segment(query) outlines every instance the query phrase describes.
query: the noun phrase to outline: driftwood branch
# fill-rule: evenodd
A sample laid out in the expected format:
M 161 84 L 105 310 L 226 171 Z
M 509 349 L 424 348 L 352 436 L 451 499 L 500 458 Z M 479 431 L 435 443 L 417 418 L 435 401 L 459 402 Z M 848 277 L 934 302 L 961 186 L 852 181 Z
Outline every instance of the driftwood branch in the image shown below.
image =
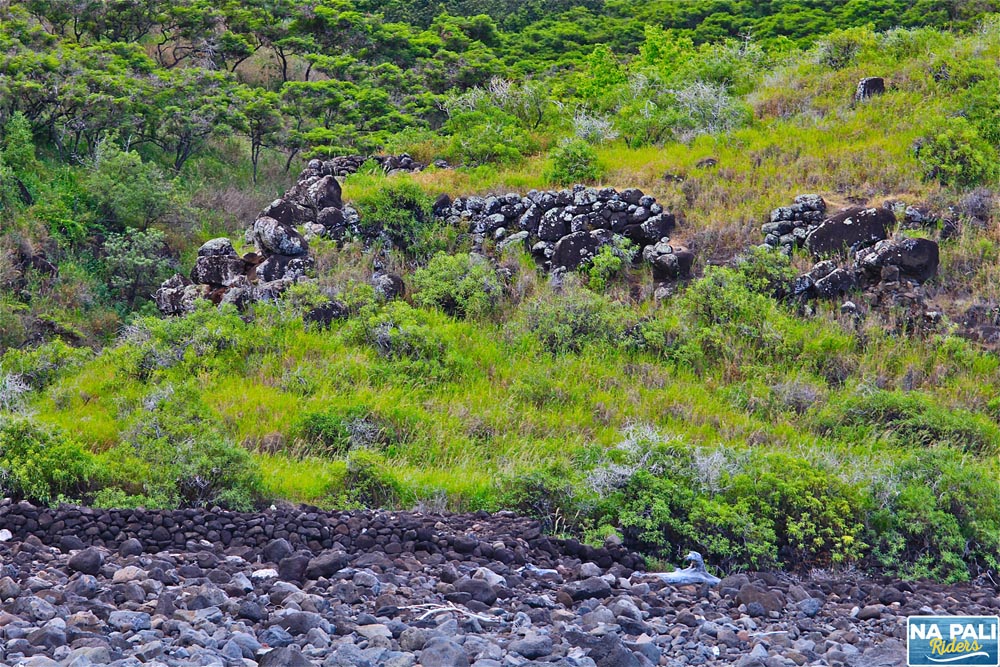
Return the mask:
M 424 620 L 428 617 L 447 612 L 455 612 L 482 622 L 491 623 L 498 623 L 499 619 L 474 613 L 466 609 L 461 608 L 452 603 L 441 605 L 429 603 L 413 605 L 402 607 L 400 609 L 415 611 L 424 611 L 416 620 Z

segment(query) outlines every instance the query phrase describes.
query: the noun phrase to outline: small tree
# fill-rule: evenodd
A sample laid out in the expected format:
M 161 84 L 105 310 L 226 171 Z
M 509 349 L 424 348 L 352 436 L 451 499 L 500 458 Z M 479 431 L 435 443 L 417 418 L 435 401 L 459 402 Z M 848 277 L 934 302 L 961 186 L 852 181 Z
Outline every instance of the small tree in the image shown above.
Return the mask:
M 239 93 L 242 104 L 242 117 L 240 127 L 242 134 L 249 139 L 251 149 L 252 177 L 253 183 L 257 184 L 259 160 L 262 149 L 274 146 L 277 142 L 283 126 L 283 118 L 279 110 L 280 106 L 280 98 L 277 93 L 241 87 Z
M 120 230 L 131 228 L 145 230 L 153 223 L 163 218 L 175 204 L 176 198 L 173 184 L 156 165 L 144 162 L 136 152 L 121 150 L 112 137 L 100 142 L 84 185 L 95 200 L 101 221 L 108 230 Z
M 131 310 L 138 297 L 147 295 L 172 271 L 172 263 L 166 252 L 163 233 L 156 229 L 143 230 L 129 229 L 123 234 L 110 234 L 104 244 L 105 259 L 109 274 L 109 285 L 121 295 Z

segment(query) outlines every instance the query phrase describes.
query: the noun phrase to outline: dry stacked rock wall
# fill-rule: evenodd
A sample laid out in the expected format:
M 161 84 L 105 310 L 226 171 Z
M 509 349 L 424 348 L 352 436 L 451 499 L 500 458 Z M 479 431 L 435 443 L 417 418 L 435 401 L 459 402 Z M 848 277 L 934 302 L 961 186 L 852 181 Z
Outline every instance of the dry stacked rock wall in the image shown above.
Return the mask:
M 170 549 L 205 549 L 202 540 L 224 549 L 245 547 L 260 553 L 274 540 L 285 539 L 292 547 L 317 553 L 338 548 L 350 554 L 374 551 L 391 555 L 403 553 L 443 554 L 450 558 L 483 557 L 506 563 L 532 563 L 546 568 L 564 557 L 575 557 L 607 568 L 615 564 L 631 569 L 643 569 L 643 558 L 622 547 L 595 548 L 572 541 L 543 536 L 538 522 L 506 513 L 467 515 L 445 515 L 373 511 L 329 512 L 309 507 L 275 509 L 254 514 L 194 508 L 174 511 L 134 510 L 108 510 L 70 506 L 47 508 L 5 499 L 0 502 L 0 525 L 10 531 L 17 542 L 32 536 L 47 544 L 68 549 L 96 546 L 117 550 L 128 540 L 137 540 L 145 552 L 152 553 Z
M 637 189 L 592 188 L 579 186 L 557 191 L 531 191 L 524 196 L 514 193 L 504 195 L 463 197 L 453 202 L 443 197 L 435 204 L 435 213 L 454 225 L 465 226 L 473 237 L 475 246 L 480 247 L 488 239 L 494 240 L 501 249 L 520 244 L 528 249 L 548 269 L 575 269 L 598 253 L 601 248 L 626 238 L 640 250 L 638 257 L 651 263 L 656 281 L 668 281 L 689 275 L 694 255 L 685 248 L 670 244 L 670 235 L 676 227 L 676 218 L 650 196 Z
M 376 162 L 386 174 L 401 172 L 420 172 L 427 166 L 415 160 L 408 154 L 404 153 L 398 155 L 373 155 L 369 156 L 357 155 L 340 156 L 321 162 L 320 170 L 325 174 L 343 177 L 357 172 L 365 162 L 372 161 Z M 447 167 L 446 163 L 439 162 L 434 165 Z

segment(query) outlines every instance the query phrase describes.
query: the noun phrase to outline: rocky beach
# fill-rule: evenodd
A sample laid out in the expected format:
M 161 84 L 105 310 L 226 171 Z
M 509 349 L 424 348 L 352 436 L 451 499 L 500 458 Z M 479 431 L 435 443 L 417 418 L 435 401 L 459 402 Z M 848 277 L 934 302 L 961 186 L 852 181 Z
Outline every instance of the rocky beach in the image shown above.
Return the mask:
M 697 587 L 666 585 L 658 574 L 642 570 L 642 559 L 615 545 L 600 549 L 542 535 L 537 523 L 508 514 L 445 515 L 396 512 L 322 512 L 313 508 L 283 508 L 252 515 L 202 509 L 171 512 L 105 511 L 65 506 L 51 509 L 7 501 L 0 506 L 0 576 L 0 663 L 14 667 L 163 666 L 278 667 L 520 667 L 524 665 L 595 667 L 734 665 L 741 667 L 789 667 L 800 665 L 879 667 L 905 665 L 905 619 L 914 614 L 996 614 L 1000 604 L 997 586 L 986 581 L 957 585 L 889 581 L 842 572 L 730 574 L 706 594 Z

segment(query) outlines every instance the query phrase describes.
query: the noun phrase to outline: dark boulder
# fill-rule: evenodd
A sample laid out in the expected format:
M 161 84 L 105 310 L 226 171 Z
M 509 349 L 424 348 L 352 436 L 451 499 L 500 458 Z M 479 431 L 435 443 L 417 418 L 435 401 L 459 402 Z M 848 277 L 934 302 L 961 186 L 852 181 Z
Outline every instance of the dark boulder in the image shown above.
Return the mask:
M 342 209 L 333 207 L 329 207 L 321 210 L 317 215 L 317 223 L 327 228 L 337 228 L 346 226 L 346 220 Z
M 311 579 L 328 578 L 347 566 L 349 559 L 348 555 L 342 551 L 328 551 L 310 560 L 305 571 L 305 575 L 307 579 Z
M 879 77 L 867 77 L 860 80 L 856 88 L 854 98 L 856 102 L 861 102 L 874 96 L 883 94 L 885 91 L 885 83 L 883 78 Z
M 198 250 L 198 257 L 227 256 L 237 257 L 237 254 L 229 238 L 223 237 L 218 237 L 210 240 L 204 243 Z
M 269 217 L 260 217 L 254 222 L 249 235 L 254 244 L 262 255 L 279 254 L 291 256 L 301 255 L 307 253 L 308 245 L 301 235 L 291 226 Z
M 308 256 L 289 256 L 276 254 L 270 256 L 252 270 L 252 276 L 262 281 L 267 282 L 282 280 L 292 281 L 305 276 L 313 266 L 313 259 Z
M 243 259 L 234 253 L 230 255 L 217 254 L 198 257 L 191 273 L 191 278 L 194 283 L 221 286 L 227 286 L 233 283 L 238 277 L 245 274 L 247 267 Z
M 95 548 L 87 548 L 76 553 L 69 559 L 68 565 L 71 570 L 85 574 L 92 575 L 98 575 L 104 563 L 104 557 L 102 552 Z
M 259 667 L 313 667 L 314 663 L 304 656 L 299 649 L 290 646 L 272 649 L 261 656 L 257 663 Z
M 441 193 L 435 200 L 433 204 L 432 209 L 435 215 L 442 215 L 451 208 L 452 202 L 450 196 L 445 193 Z
M 607 581 L 598 577 L 591 577 L 581 581 L 573 582 L 564 587 L 564 591 L 568 594 L 573 601 L 579 601 L 594 598 L 603 599 L 611 596 L 612 590 Z
M 260 217 L 269 217 L 276 220 L 283 225 L 294 226 L 314 220 L 314 213 L 309 209 L 301 205 L 286 199 L 277 199 L 270 204 L 261 212 Z
M 815 281 L 814 290 L 816 295 L 823 298 L 829 298 L 843 294 L 854 288 L 855 284 L 855 278 L 853 273 L 844 268 L 838 268 L 823 277 Z
M 341 208 L 343 204 L 341 186 L 335 177 L 331 175 L 327 175 L 308 185 L 305 191 L 306 202 L 318 211 L 329 207 L 334 207 Z
M 887 238 L 890 229 L 895 223 L 895 216 L 890 212 L 880 208 L 862 208 L 856 207 L 843 210 L 827 218 L 806 237 L 805 244 L 808 250 L 817 258 L 834 254 L 844 255 L 848 250 L 866 247 Z
M 859 253 L 858 264 L 870 275 L 881 276 L 885 267 L 897 267 L 901 275 L 922 283 L 935 276 L 939 265 L 939 248 L 937 243 L 928 239 L 918 238 L 905 238 L 894 240 L 886 240 L 878 243 L 872 248 L 863 253 Z
M 748 607 L 752 604 L 760 604 L 766 612 L 779 612 L 783 610 L 785 605 L 785 601 L 781 593 L 763 588 L 755 584 L 747 583 L 741 587 L 737 596 L 737 602 Z
M 538 226 L 538 238 L 543 241 L 555 242 L 567 234 L 567 223 L 562 219 L 560 209 L 553 208 L 543 214 Z
M 561 238 L 555 245 L 552 261 L 553 266 L 561 266 L 571 270 L 577 268 L 582 264 L 596 255 L 601 245 L 600 240 L 590 232 L 581 231 L 569 234 Z
M 405 285 L 401 277 L 396 274 L 378 271 L 371 277 L 371 283 L 377 293 L 387 300 L 392 300 L 401 297 L 405 294 Z
M 348 317 L 348 308 L 342 303 L 335 300 L 330 300 L 323 304 L 314 307 L 308 311 L 303 316 L 303 320 L 307 323 L 315 324 L 321 327 L 327 327 L 331 325 L 333 321 Z

